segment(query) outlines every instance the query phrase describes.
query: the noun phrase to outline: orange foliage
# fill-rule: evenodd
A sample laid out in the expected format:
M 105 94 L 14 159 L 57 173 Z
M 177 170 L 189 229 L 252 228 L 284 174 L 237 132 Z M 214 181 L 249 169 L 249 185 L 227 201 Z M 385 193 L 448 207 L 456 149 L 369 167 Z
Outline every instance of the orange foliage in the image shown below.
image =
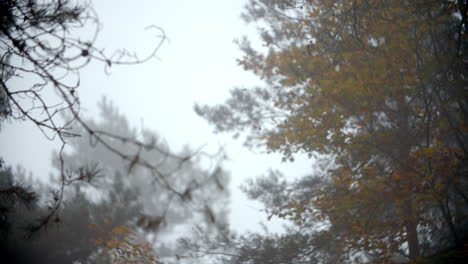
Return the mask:
M 343 250 L 350 253 L 364 251 L 378 254 L 383 264 L 397 253 L 409 249 L 410 258 L 415 261 L 421 257 L 419 231 L 436 226 L 442 219 L 432 219 L 434 210 L 439 210 L 444 219 L 443 225 L 454 225 L 462 216 L 449 213 L 455 198 L 452 194 L 457 185 L 466 185 L 466 176 L 462 175 L 466 151 L 466 126 L 459 106 L 467 82 L 461 75 L 465 66 L 457 55 L 458 50 L 451 27 L 458 8 L 455 1 L 405 1 L 357 0 L 353 1 L 309 1 L 310 7 L 297 13 L 295 19 L 279 21 L 277 26 L 289 34 L 276 42 L 271 37 L 265 44 L 270 48 L 266 54 L 251 50 L 239 63 L 268 81 L 277 93 L 280 89 L 286 98 L 279 98 L 273 105 L 289 113 L 276 128 L 263 135 L 269 149 L 290 156 L 297 152 L 329 154 L 335 155 L 339 169 L 332 171 L 330 184 L 311 201 L 291 203 L 293 210 L 285 207 L 277 213 L 280 217 L 303 221 L 301 216 L 309 205 L 315 215 L 331 223 L 330 234 L 340 237 L 344 242 Z

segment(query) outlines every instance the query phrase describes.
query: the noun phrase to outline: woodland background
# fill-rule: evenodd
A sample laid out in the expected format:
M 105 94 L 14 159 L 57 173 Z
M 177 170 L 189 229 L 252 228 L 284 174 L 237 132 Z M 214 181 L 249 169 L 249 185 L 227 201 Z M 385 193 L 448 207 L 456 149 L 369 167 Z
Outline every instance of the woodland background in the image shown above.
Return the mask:
M 243 141 L 247 148 L 281 155 L 283 162 L 293 163 L 305 156 L 315 168 L 308 174 L 299 176 L 293 171 L 283 172 L 272 170 L 245 183 L 241 190 L 261 204 L 268 220 L 279 218 L 288 224 L 282 232 L 236 232 L 231 226 L 228 215 L 230 173 L 224 166 L 227 156 L 224 150 L 209 152 L 201 147 L 185 147 L 179 151 L 173 151 L 158 133 L 150 129 L 134 127 L 112 102 L 104 97 L 98 105 L 100 114 L 91 118 L 82 112 L 80 73 L 95 62 L 101 63 L 104 74 L 117 67 L 149 63 L 166 43 L 167 37 L 162 27 L 150 26 L 148 32 L 156 37 L 156 43 L 146 56 L 124 49 L 108 52 L 96 40 L 100 30 L 99 17 L 91 5 L 68 1 L 5 0 L 0 3 L 0 46 L 1 56 L 0 109 L 2 122 L 29 122 L 59 146 L 52 159 L 54 170 L 48 183 L 37 181 L 21 167 L 13 169 L 5 156 L 0 165 L 0 230 L 2 254 L 12 263 L 283 263 L 461 263 L 466 258 L 468 193 L 466 152 L 467 148 L 467 2 L 460 0 L 390 1 L 250 0 L 244 9 L 241 19 L 256 26 L 261 45 L 256 45 L 247 36 L 236 42 L 244 55 L 237 60 L 239 66 L 258 77 L 262 84 L 232 89 L 224 103 L 209 105 L 199 102 L 193 106 L 195 112 L 210 123 L 217 133 L 227 133 Z

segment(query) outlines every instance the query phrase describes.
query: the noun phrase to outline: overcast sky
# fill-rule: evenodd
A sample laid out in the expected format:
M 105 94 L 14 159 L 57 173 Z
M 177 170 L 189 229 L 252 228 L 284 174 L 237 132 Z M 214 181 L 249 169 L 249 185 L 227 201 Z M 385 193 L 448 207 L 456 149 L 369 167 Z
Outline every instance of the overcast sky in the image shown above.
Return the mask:
M 96 116 L 96 104 L 104 94 L 116 104 L 120 111 L 128 117 L 132 125 L 139 128 L 143 126 L 157 132 L 166 139 L 172 149 L 177 150 L 187 143 L 194 148 L 207 144 L 206 151 L 213 151 L 222 145 L 226 148 L 230 161 L 226 163 L 226 167 L 231 173 L 231 213 L 230 217 L 232 226 L 239 231 L 258 230 L 260 221 L 266 221 L 266 216 L 254 208 L 261 209 L 260 205 L 246 199 L 238 188 L 246 179 L 264 174 L 269 168 L 279 169 L 290 177 L 299 176 L 311 172 L 312 168 L 311 162 L 301 158 L 293 164 L 282 164 L 280 155 L 266 155 L 257 150 L 251 151 L 241 146 L 243 142 L 231 140 L 231 135 L 214 135 L 212 127 L 192 111 L 195 102 L 210 104 L 222 103 L 229 95 L 229 89 L 236 87 L 251 87 L 262 83 L 257 77 L 239 67 L 235 60 L 243 55 L 232 40 L 247 35 L 252 38 L 256 37 L 255 25 L 247 25 L 239 17 L 247 0 L 228 1 L 210 0 L 193 1 L 189 0 L 99 0 L 92 3 L 103 25 L 97 45 L 103 47 L 108 51 L 124 47 L 143 55 L 151 50 L 158 43 L 152 31 L 143 30 L 150 25 L 155 25 L 164 29 L 169 39 L 158 52 L 158 58 L 142 65 L 113 67 L 110 75 L 105 75 L 102 64 L 92 64 L 81 72 L 81 87 L 79 87 L 84 116 Z M 0 133 L 0 156 L 9 164 L 20 164 L 37 177 L 47 178 L 51 170 L 50 161 L 54 144 L 46 140 L 35 126 L 27 123 L 14 122 L 3 124 Z M 279 230 L 279 222 L 266 222 L 273 230 Z

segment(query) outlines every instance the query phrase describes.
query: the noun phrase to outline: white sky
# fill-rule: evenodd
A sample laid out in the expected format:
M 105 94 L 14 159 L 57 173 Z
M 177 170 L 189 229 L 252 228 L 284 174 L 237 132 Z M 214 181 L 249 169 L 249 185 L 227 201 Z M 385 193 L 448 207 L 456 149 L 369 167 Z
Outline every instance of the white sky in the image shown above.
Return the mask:
M 123 47 L 143 55 L 158 43 L 152 32 L 143 30 L 146 26 L 156 25 L 164 29 L 170 41 L 162 46 L 157 55 L 161 60 L 153 60 L 142 65 L 113 67 L 111 75 L 105 75 L 102 64 L 92 64 L 81 72 L 81 85 L 79 89 L 85 116 L 93 116 L 96 112 L 96 104 L 104 94 L 117 105 L 120 111 L 126 115 L 133 126 L 149 128 L 156 131 L 167 140 L 172 149 L 178 149 L 186 143 L 195 148 L 208 143 L 206 151 L 215 150 L 219 145 L 224 145 L 230 158 L 225 167 L 231 172 L 231 224 L 237 231 L 258 230 L 260 221 L 266 222 L 266 215 L 257 211 L 262 206 L 247 199 L 238 188 L 246 179 L 264 174 L 270 168 L 279 169 L 289 176 L 298 176 L 312 172 L 311 161 L 303 159 L 291 164 L 282 164 L 280 155 L 266 155 L 252 152 L 242 147 L 242 142 L 231 140 L 231 135 L 213 135 L 211 126 L 192 111 L 195 102 L 210 104 L 221 103 L 228 98 L 230 89 L 236 86 L 251 87 L 262 83 L 257 77 L 237 66 L 236 59 L 243 55 L 232 41 L 245 35 L 256 38 L 255 25 L 246 25 L 239 17 L 247 0 L 228 1 L 210 0 L 191 1 L 187 0 L 97 0 L 93 4 L 103 26 L 97 45 L 105 48 L 109 51 Z M 36 127 L 27 123 L 15 122 L 2 124 L 0 135 L 0 156 L 9 164 L 20 164 L 36 176 L 46 178 L 50 172 L 52 143 L 44 139 Z M 266 224 L 274 230 L 279 230 L 280 221 L 273 221 Z

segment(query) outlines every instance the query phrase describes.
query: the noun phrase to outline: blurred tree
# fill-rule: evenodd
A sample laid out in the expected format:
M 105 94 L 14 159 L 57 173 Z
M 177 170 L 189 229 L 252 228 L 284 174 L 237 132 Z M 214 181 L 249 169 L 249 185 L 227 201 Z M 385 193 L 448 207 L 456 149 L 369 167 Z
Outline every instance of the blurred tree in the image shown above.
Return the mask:
M 107 53 L 95 45 L 100 26 L 96 13 L 89 5 L 69 0 L 7 0 L 0 3 L 0 122 L 7 118 L 33 122 L 49 140 L 58 139 L 62 145 L 57 157 L 54 161 L 59 174 L 56 182 L 60 186 L 55 190 L 46 190 L 53 195 L 46 206 L 28 214 L 33 219 L 42 214 L 40 220 L 28 222 L 26 235 L 30 237 L 52 223 L 57 230 L 50 228 L 39 244 L 29 243 L 43 252 L 51 252 L 46 263 L 65 263 L 77 260 L 84 261 L 96 247 L 90 243 L 86 227 L 91 222 L 102 221 L 104 212 L 111 218 L 110 232 L 131 223 L 138 226 L 121 238 L 125 245 L 130 246 L 127 236 L 134 232 L 143 234 L 142 230 L 160 234 L 190 220 L 209 229 L 226 221 L 225 206 L 227 177 L 217 160 L 222 155 L 212 158 L 193 157 L 201 151 L 192 151 L 187 147 L 180 156 L 172 153 L 153 132 L 143 131 L 141 136 L 132 131 L 126 119 L 110 105 L 103 101 L 103 124 L 83 119 L 80 115 L 80 71 L 94 60 L 102 63 L 106 72 L 115 65 L 125 65 L 140 64 L 152 59 L 165 40 L 164 30 L 154 26 L 148 28 L 156 30 L 158 34 L 154 49 L 147 56 L 142 57 L 123 49 L 113 53 Z M 8 206 L 1 204 L 2 220 L 13 203 L 26 199 L 30 192 L 10 184 L 1 194 L 2 201 L 11 201 Z M 95 187 L 80 187 L 93 194 L 98 201 L 95 205 L 81 189 L 67 191 L 67 186 L 86 182 Z M 132 188 L 140 192 L 135 201 L 121 196 Z M 65 144 L 71 144 L 70 152 L 66 154 Z M 136 205 L 141 206 L 140 210 L 132 211 Z M 129 175 L 134 177 L 128 180 L 121 178 Z M 114 247 L 108 254 L 116 252 Z M 116 191 L 123 192 L 115 196 Z M 79 217 L 82 213 L 88 217 Z M 102 174 L 106 176 L 97 179 Z
M 158 257 L 154 256 L 154 250 L 150 244 L 146 241 L 140 242 L 137 236 L 132 231 L 131 226 L 125 225 L 123 226 L 115 227 L 107 234 L 108 239 L 99 238 L 94 241 L 95 245 L 104 247 L 100 254 L 102 258 L 108 259 L 109 263 L 126 264 L 138 263 L 151 264 L 161 264 Z
M 466 91 L 467 48 L 466 1 L 414 1 L 308 1 L 296 7 L 293 1 L 252 0 L 246 7 L 245 20 L 259 22 L 263 48 L 254 48 L 246 38 L 239 44 L 245 55 L 239 62 L 246 70 L 250 70 L 266 81 L 266 88 L 234 89 L 225 104 L 212 107 L 195 105 L 195 111 L 215 125 L 217 131 L 236 131 L 249 130 L 248 143 L 264 144 L 268 150 L 282 153 L 285 160 L 293 161 L 296 153 L 305 153 L 311 157 L 328 157 L 335 162 L 328 170 L 327 185 L 306 200 L 295 200 L 291 197 L 286 206 L 273 206 L 276 215 L 298 221 L 308 221 L 310 215 L 329 224 L 328 233 L 343 242 L 341 248 L 351 256 L 365 251 L 376 262 L 387 261 L 397 255 L 403 255 L 414 261 L 448 247 L 460 245 L 466 230 L 466 213 L 468 209 L 466 169 L 467 135 L 467 108 Z
M 69 125 L 73 123 L 83 128 L 81 132 L 92 136 L 94 140 L 103 144 L 108 150 L 126 161 L 139 163 L 138 157 L 124 155 L 113 148 L 106 140 L 123 139 L 120 135 L 109 132 L 105 134 L 95 131 L 79 117 L 80 99 L 78 91 L 80 87 L 80 71 L 92 61 L 103 62 L 105 72 L 114 65 L 130 65 L 143 63 L 153 58 L 165 39 L 163 30 L 154 26 L 148 27 L 160 33 L 154 48 L 147 56 L 141 57 L 124 49 L 118 51 L 110 55 L 95 45 L 100 25 L 95 11 L 88 5 L 68 0 L 51 0 L 47 1 L 27 0 L 8 0 L 0 2 L 0 120 L 7 118 L 28 121 L 36 125 L 49 140 L 58 139 L 62 145 L 59 154 L 61 179 L 54 206 L 49 216 L 45 217 L 42 226 L 46 225 L 54 216 L 61 204 L 65 185 L 80 179 L 69 179 L 65 172 L 62 155 L 69 138 L 83 135 L 71 133 Z M 158 171 L 158 164 L 148 163 L 144 164 L 148 169 Z M 143 142 L 129 141 L 130 145 L 141 146 Z M 188 160 L 192 157 L 177 157 L 182 161 Z M 146 145 L 149 149 L 157 147 Z
M 241 264 L 246 263 L 259 264 L 266 263 L 271 264 L 288 263 L 295 264 L 328 263 L 326 264 L 338 263 L 339 254 L 332 255 L 329 253 L 338 253 L 327 250 L 324 250 L 324 246 L 330 244 L 325 240 L 320 240 L 320 244 L 314 242 L 318 242 L 318 237 L 314 237 L 315 241 L 306 234 L 301 233 L 300 231 L 288 230 L 287 233 L 282 235 L 272 234 L 261 235 L 257 234 L 251 234 L 241 237 L 239 242 L 240 246 L 238 256 L 227 261 L 225 263 Z
M 91 261 L 104 260 L 109 258 L 99 256 L 99 248 L 93 241 L 106 236 L 102 235 L 109 233 L 114 229 L 125 225 L 135 220 L 135 216 L 142 208 L 136 189 L 126 188 L 123 183 L 124 175 L 116 175 L 113 182 L 108 186 L 109 190 L 106 198 L 96 202 L 92 198 L 83 183 L 73 185 L 73 188 L 66 191 L 63 205 L 60 212 L 53 220 L 53 224 L 49 224 L 46 231 L 39 235 L 35 233 L 31 238 L 30 228 L 37 226 L 37 222 L 43 221 L 42 215 L 48 215 L 51 203 L 45 199 L 41 202 L 35 194 L 27 189 L 24 184 L 31 183 L 31 179 L 26 179 L 23 174 L 18 171 L 13 180 L 12 176 L 3 178 L 9 183 L 9 188 L 1 189 L 2 195 L 1 205 L 2 211 L 2 242 L 0 248 L 3 254 L 1 260 L 7 263 L 72 263 L 76 261 L 87 263 Z M 50 186 L 35 182 L 35 193 L 47 193 L 53 190 Z M 20 195 L 9 195 L 3 196 L 4 192 L 13 189 Z M 11 168 L 5 168 L 3 176 L 11 175 Z M 27 196 L 23 194 L 18 191 L 20 189 L 27 190 Z M 27 207 L 19 206 L 21 201 Z M 19 201 L 10 201 L 16 197 Z M 17 182 L 22 182 L 20 186 Z
M 13 221 L 9 220 L 11 214 L 18 206 L 22 206 L 27 208 L 31 208 L 35 207 L 38 199 L 36 192 L 31 191 L 29 187 L 21 183 L 17 182 L 19 180 L 13 176 L 12 168 L 5 165 L 4 161 L 0 158 L 0 234 L 3 240 L 7 240 L 10 232 L 12 228 Z
M 354 263 L 351 261 L 347 261 L 345 256 L 339 249 L 339 242 L 334 240 L 334 238 L 322 232 L 315 232 L 309 228 L 305 228 L 298 225 L 287 229 L 285 234 L 276 234 L 267 232 L 263 233 L 250 233 L 238 235 L 232 230 L 227 229 L 215 235 L 209 233 L 201 232 L 192 239 L 186 238 L 179 240 L 180 245 L 186 251 L 179 255 L 179 259 L 194 259 L 199 261 L 194 263 L 206 263 L 210 262 L 232 264 L 241 264 L 245 263 L 258 264 L 268 263 L 275 264 L 285 263 L 296 264 L 316 263 L 321 264 Z
M 287 182 L 282 174 L 276 171 L 270 171 L 269 175 L 252 180 L 242 187 L 250 199 L 256 199 L 265 205 L 265 211 L 269 214 L 268 221 L 274 215 L 291 219 L 292 225 L 287 226 L 285 232 L 281 234 L 270 233 L 265 225 L 263 232 L 250 233 L 239 235 L 227 226 L 223 227 L 220 232 L 212 233 L 207 233 L 202 230 L 195 230 L 194 235 L 178 240 L 181 245 L 186 251 L 180 258 L 186 257 L 200 259 L 198 263 L 207 262 L 238 264 L 243 263 L 286 263 L 297 264 L 314 263 L 321 264 L 356 263 L 346 259 L 346 255 L 340 249 L 342 241 L 322 231 L 324 225 L 315 220 L 301 221 L 294 218 L 294 207 L 290 206 L 291 199 L 303 201 L 309 200 L 313 197 L 315 192 L 327 185 L 323 177 L 307 176 L 292 184 Z M 313 213 L 308 210 L 304 213 L 310 218 L 314 217 Z
M 90 171 L 98 171 L 92 179 L 72 174 L 70 178 L 91 183 L 81 188 L 91 194 L 94 199 L 103 203 L 92 215 L 105 215 L 112 223 L 108 232 L 114 228 L 128 225 L 137 226 L 129 231 L 142 235 L 142 240 L 152 237 L 149 241 L 158 251 L 158 257 L 170 259 L 177 253 L 177 249 L 171 241 L 190 230 L 195 225 L 207 232 L 216 232 L 217 228 L 227 224 L 228 201 L 229 193 L 227 187 L 230 175 L 220 167 L 224 159 L 221 155 L 216 155 L 217 160 L 197 154 L 187 146 L 178 156 L 197 157 L 183 162 L 172 154 L 169 148 L 156 133 L 145 129 L 138 131 L 131 127 L 125 116 L 119 112 L 113 104 L 103 98 L 99 104 L 100 114 L 97 120 L 82 118 L 92 129 L 104 134 L 108 131 L 120 134 L 121 138 L 106 141 L 114 150 L 125 155 L 138 157 L 138 162 L 123 162 L 120 157 L 109 152 L 105 145 L 95 141 L 91 135 L 74 138 L 70 142 L 70 151 L 62 155 L 66 165 L 65 169 L 67 176 L 70 172 Z M 69 199 L 65 199 L 65 208 L 56 214 L 62 218 L 66 217 L 73 224 L 73 213 L 67 211 L 67 204 Z M 160 175 L 155 175 L 153 170 L 148 170 L 142 165 L 150 162 L 157 164 Z M 70 232 L 79 232 L 84 226 L 72 226 L 63 218 L 65 229 L 71 228 Z M 72 123 L 74 133 L 81 134 L 83 128 Z M 60 170 L 60 160 L 54 160 L 55 169 Z M 130 198 L 115 194 L 129 192 Z M 136 147 L 131 142 L 143 142 L 142 146 Z M 119 217 L 120 211 L 125 214 L 125 217 Z M 105 223 L 95 223 L 101 228 Z M 69 203 L 73 203 L 77 198 L 70 199 Z M 126 219 L 119 222 L 115 219 Z M 131 212 L 126 207 L 133 208 Z M 90 205 L 85 205 L 82 210 Z M 157 146 L 155 148 L 145 146 Z
M 107 186 L 108 195 L 105 198 L 98 201 L 94 201 L 85 184 L 76 184 L 65 193 L 64 203 L 59 213 L 54 220 L 54 224 L 49 226 L 46 232 L 26 243 L 37 252 L 42 252 L 42 261 L 45 263 L 72 263 L 76 261 L 83 263 L 100 260 L 104 260 L 106 258 L 99 258 L 98 247 L 93 241 L 104 236 L 101 234 L 110 232 L 115 228 L 126 225 L 134 220 L 135 216 L 142 208 L 141 202 L 139 202 L 138 190 L 126 188 L 123 183 L 124 179 L 124 175 L 114 175 L 114 181 Z M 48 210 L 44 208 L 44 214 Z M 99 230 L 95 230 L 98 226 Z M 126 203 L 119 202 L 126 201 Z
M 36 193 L 31 190 L 32 189 L 19 180 L 20 177 L 15 177 L 14 174 L 18 175 L 19 172 L 14 173 L 11 167 L 5 165 L 4 161 L 0 158 L 0 261 L 8 263 L 21 263 L 29 260 L 28 252 L 23 252 L 19 254 L 22 250 L 18 246 L 17 236 L 18 232 L 24 236 L 24 229 L 25 219 L 16 217 L 20 212 L 27 211 L 33 211 L 37 208 L 38 197 Z
M 100 25 L 95 11 L 88 5 L 68 0 L 7 0 L 0 2 L 0 122 L 7 118 L 33 122 L 49 140 L 59 139 L 61 147 L 55 164 L 59 173 L 57 189 L 50 191 L 53 197 L 41 213 L 31 212 L 33 218 L 39 214 L 43 217 L 28 224 L 27 235 L 31 236 L 53 223 L 73 234 L 84 230 L 80 218 L 66 219 L 77 216 L 78 212 L 98 209 L 106 213 L 107 200 L 115 192 L 108 187 L 117 187 L 113 184 L 122 176 L 137 175 L 131 180 L 121 180 L 124 187 L 143 191 L 137 203 L 146 211 L 132 214 L 133 218 L 122 217 L 122 226 L 134 221 L 139 227 L 134 230 L 158 230 L 169 229 L 169 223 L 177 224 L 183 222 L 185 217 L 202 222 L 200 218 L 209 222 L 204 225 L 212 228 L 225 220 L 224 207 L 213 208 L 211 199 L 224 197 L 227 178 L 213 157 L 213 168 L 203 169 L 199 163 L 208 161 L 193 157 L 196 152 L 186 149 L 183 155 L 174 155 L 164 144 L 154 141 L 155 137 L 152 132 L 144 131 L 141 137 L 136 136 L 135 131 L 131 131 L 125 118 L 115 113 L 115 109 L 106 105 L 110 113 L 104 127 L 80 118 L 80 71 L 93 61 L 103 62 L 105 72 L 115 65 L 130 65 L 143 63 L 153 58 L 165 39 L 163 30 L 155 26 L 148 27 L 159 34 L 153 50 L 144 58 L 123 49 L 113 53 L 107 53 L 95 45 Z M 42 249 L 55 253 L 49 256 L 61 263 L 86 257 L 92 248 L 88 241 L 72 238 L 68 241 L 61 230 L 47 236 Z M 95 184 L 103 190 L 89 188 L 101 201 L 94 206 L 81 191 L 76 191 L 76 196 L 66 199 L 66 187 L 79 182 L 94 183 L 95 178 L 100 175 L 100 168 L 96 165 L 102 166 L 103 179 Z M 4 191 L 1 198 L 13 200 L 17 198 L 18 193 Z M 73 152 L 66 155 L 65 147 L 69 143 L 81 152 Z M 118 217 L 120 207 L 115 205 L 108 215 Z M 89 164 L 86 155 L 95 158 Z M 132 202 L 122 197 L 118 202 Z M 89 147 L 78 147 L 84 141 Z M 70 204 L 61 208 L 63 200 Z M 94 153 L 89 145 L 97 146 Z M 96 217 L 101 214 L 92 215 L 92 221 Z M 112 126 L 115 121 L 119 126 Z

